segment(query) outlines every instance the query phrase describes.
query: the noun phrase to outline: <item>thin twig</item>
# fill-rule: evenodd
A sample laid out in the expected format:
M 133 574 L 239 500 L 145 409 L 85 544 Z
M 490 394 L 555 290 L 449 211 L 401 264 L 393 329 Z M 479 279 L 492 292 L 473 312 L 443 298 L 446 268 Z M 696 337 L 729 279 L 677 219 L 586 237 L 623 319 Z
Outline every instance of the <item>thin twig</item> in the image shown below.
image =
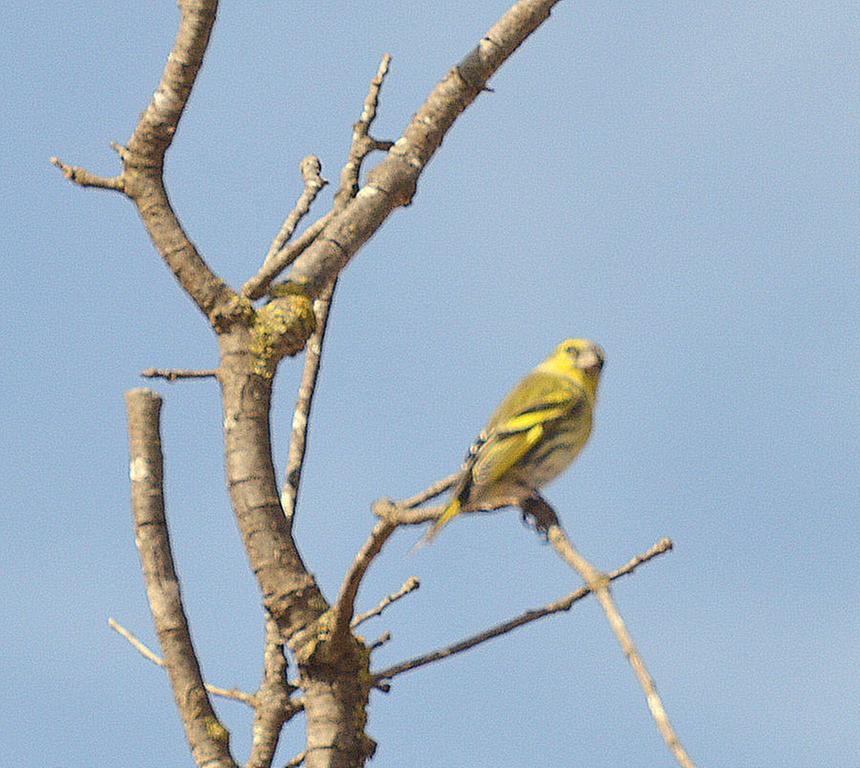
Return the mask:
M 294 240 L 288 243 L 250 279 L 246 282 L 241 291 L 242 295 L 250 299 L 255 300 L 263 296 L 271 283 L 284 269 L 295 261 L 316 239 L 325 228 L 332 216 L 332 212 L 329 212 L 309 226 Z
M 127 640 L 142 656 L 161 668 L 165 666 L 163 659 L 152 650 L 131 632 L 113 618 L 109 616 L 108 623 L 111 628 Z M 239 689 L 227 689 L 206 683 L 205 687 L 208 692 L 213 695 L 242 702 L 252 707 L 256 706 L 255 696 Z
M 385 543 L 399 526 L 414 525 L 437 519 L 443 507 L 418 509 L 414 506 L 441 493 L 452 484 L 452 478 L 457 476 L 452 476 L 434 484 L 424 491 L 400 503 L 387 499 L 376 500 L 373 505 L 373 512 L 379 518 L 365 543 L 357 554 L 342 583 L 338 597 L 333 608 L 335 618 L 333 638 L 343 637 L 352 625 L 354 614 L 354 603 L 362 580 L 370 565 L 382 549 Z
M 351 628 L 355 628 L 370 619 L 380 615 L 388 606 L 416 590 L 420 587 L 420 582 L 415 576 L 411 576 L 402 586 L 400 589 L 384 598 L 373 608 L 354 617 L 351 623 Z
M 381 647 L 390 641 L 392 637 L 390 631 L 385 631 L 374 641 L 367 647 L 371 651 L 375 650 Z
M 400 503 L 387 499 L 376 500 L 373 505 L 373 512 L 379 518 L 365 543 L 356 556 L 342 583 L 341 588 L 333 609 L 335 618 L 333 638 L 343 637 L 353 623 L 355 599 L 362 580 L 367 570 L 398 526 L 416 525 L 437 519 L 443 507 L 426 507 L 418 509 L 414 507 L 441 493 L 451 485 L 456 475 L 452 476 L 434 484 L 424 491 Z
M 136 545 L 138 549 L 149 603 L 174 697 L 197 765 L 222 768 L 237 768 L 229 748 L 229 733 L 217 718 L 206 689 L 191 638 L 173 558 L 165 514 L 163 490 L 163 457 L 161 448 L 160 421 L 161 398 L 151 390 L 135 389 L 126 394 L 130 451 L 130 471 Z
M 304 761 L 306 756 L 306 752 L 304 751 L 298 754 L 285 764 L 284 768 L 298 768 L 298 766 L 302 765 Z
M 308 341 L 305 361 L 292 424 L 292 432 L 286 474 L 281 495 L 281 502 L 284 513 L 291 525 L 295 515 L 306 448 L 310 414 L 320 367 L 322 353 L 332 300 L 337 284 L 336 276 L 320 294 L 314 304 L 316 327 Z M 379 147 L 379 143 L 369 137 L 369 130 L 376 116 L 381 87 L 388 70 L 390 56 L 385 54 L 375 77 L 371 82 L 359 121 L 355 124 L 347 163 L 342 170 L 340 186 L 335 196 L 333 214 L 345 207 L 357 192 L 361 164 L 368 154 Z
M 304 182 L 304 189 L 295 205 L 286 218 L 281 228 L 273 240 L 268 253 L 264 261 L 264 266 L 270 263 L 279 253 L 290 239 L 302 218 L 308 213 L 313 202 L 322 188 L 329 182 L 321 176 L 321 163 L 318 157 L 310 155 L 303 159 L 300 165 L 300 169 Z
M 411 526 L 420 525 L 437 519 L 445 509 L 444 505 L 425 507 L 406 507 L 389 499 L 380 499 L 372 504 L 372 511 L 377 517 L 390 519 L 398 526 Z
M 348 632 L 353 618 L 355 599 L 362 580 L 367 570 L 388 539 L 399 525 L 393 517 L 382 517 L 376 523 L 368 539 L 359 551 L 343 580 L 338 596 L 333 609 L 335 620 L 331 639 L 335 642 L 345 637 Z
M 602 573 L 582 555 L 577 550 L 563 529 L 554 510 L 544 499 L 537 495 L 523 504 L 523 511 L 534 516 L 540 527 L 546 530 L 548 539 L 557 553 L 582 577 L 586 584 L 595 594 L 625 655 L 633 669 L 645 694 L 648 706 L 659 732 L 677 761 L 684 768 L 695 768 L 694 764 L 682 745 L 672 725 L 655 685 L 616 605 L 609 589 L 610 576 Z
M 458 471 L 438 481 L 420 493 L 398 503 L 397 506 L 406 509 L 412 509 L 440 495 L 452 487 L 460 477 L 462 473 Z
M 270 768 L 284 724 L 302 709 L 302 702 L 290 698 L 296 688 L 287 682 L 287 662 L 283 645 L 277 625 L 271 617 L 267 617 L 263 680 L 255 696 L 257 704 L 253 728 L 253 737 L 251 751 L 245 768 Z
M 568 595 L 541 608 L 529 610 L 503 623 L 451 645 L 405 661 L 374 673 L 374 679 L 378 682 L 389 680 L 398 675 L 465 651 L 494 638 L 549 615 L 569 610 L 574 604 L 587 596 L 592 590 L 587 587 L 581 587 Z M 614 580 L 631 573 L 640 565 L 672 549 L 672 541 L 664 538 L 644 553 L 633 558 L 627 563 L 608 575 L 609 580 Z
M 369 172 L 367 182 L 351 204 L 332 220 L 326 230 L 326 236 L 318 240 L 294 263 L 290 277 L 315 297 L 374 234 L 393 211 L 412 202 L 419 178 L 455 121 L 483 91 L 489 79 L 527 38 L 547 19 L 558 0 L 517 0 L 481 38 L 473 49 L 443 77 L 417 111 L 404 132 L 382 162 Z
M 149 368 L 141 371 L 140 376 L 147 378 L 163 378 L 170 382 L 173 382 L 180 379 L 209 378 L 217 378 L 218 374 L 218 369 L 193 370 L 189 369 L 163 369 Z
M 387 151 L 393 146 L 393 142 L 375 140 L 370 134 L 370 128 L 376 117 L 381 88 L 388 71 L 392 56 L 386 53 L 381 61 L 376 74 L 371 83 L 363 105 L 363 109 L 358 121 L 354 125 L 353 135 L 348 159 L 341 172 L 340 185 L 334 199 L 334 211 L 338 212 L 344 209 L 358 192 L 361 167 L 365 158 L 374 150 Z
M 288 522 L 292 526 L 297 504 L 307 444 L 310 416 L 320 368 L 323 348 L 334 290 L 336 286 L 336 281 L 313 303 L 316 320 L 316 328 L 309 339 L 306 348 L 304 365 L 292 422 L 292 431 L 284 483 L 281 492 L 281 505 Z
M 122 175 L 111 177 L 103 177 L 92 173 L 83 167 L 68 165 L 55 156 L 50 158 L 50 162 L 61 170 L 65 178 L 82 187 L 86 187 L 101 188 L 116 191 L 124 191 L 124 180 Z

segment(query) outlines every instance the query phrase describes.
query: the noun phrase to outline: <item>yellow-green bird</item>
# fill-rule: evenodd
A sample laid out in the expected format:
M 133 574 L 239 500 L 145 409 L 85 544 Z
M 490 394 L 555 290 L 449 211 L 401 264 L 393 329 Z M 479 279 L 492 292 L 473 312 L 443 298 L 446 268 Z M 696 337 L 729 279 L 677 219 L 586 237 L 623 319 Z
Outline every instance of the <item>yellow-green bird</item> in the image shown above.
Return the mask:
M 518 505 L 556 477 L 570 465 L 584 447 L 591 433 L 599 377 L 604 363 L 604 352 L 599 345 L 584 339 L 567 339 L 557 346 L 554 352 L 522 380 L 504 399 L 469 450 L 461 475 L 454 487 L 451 501 L 420 543 L 430 542 L 450 520 L 461 512 L 496 509 L 508 505 Z

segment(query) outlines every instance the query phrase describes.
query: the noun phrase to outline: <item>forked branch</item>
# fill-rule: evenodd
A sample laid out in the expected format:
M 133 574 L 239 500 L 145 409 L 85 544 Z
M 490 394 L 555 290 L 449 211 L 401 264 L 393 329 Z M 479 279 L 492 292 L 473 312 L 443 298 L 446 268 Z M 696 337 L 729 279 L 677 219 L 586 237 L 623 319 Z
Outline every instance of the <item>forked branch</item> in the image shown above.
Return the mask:
M 420 582 L 416 577 L 412 576 L 405 582 L 400 589 L 384 598 L 373 608 L 354 617 L 351 623 L 351 628 L 355 629 L 363 623 L 381 614 L 390 605 L 406 596 L 420 587 Z
M 172 141 L 203 60 L 218 7 L 217 0 L 179 0 L 181 19 L 176 39 L 152 99 L 140 117 L 127 146 L 113 145 L 123 162 L 123 170 L 118 176 L 108 178 L 95 175 L 83 168 L 67 164 L 55 157 L 51 160 L 69 180 L 81 186 L 99 187 L 119 191 L 132 199 L 156 248 L 183 288 L 213 323 L 225 312 L 235 309 L 236 295 L 208 266 L 187 235 L 171 206 L 163 182 L 164 156 Z
M 548 17 L 557 0 L 518 0 L 481 39 L 475 48 L 453 67 L 431 93 L 383 161 L 370 172 L 367 183 L 348 206 L 334 216 L 327 226 L 324 235 L 316 240 L 294 263 L 290 276 L 291 280 L 302 285 L 309 295 L 316 297 L 341 270 L 395 209 L 409 204 L 414 196 L 418 179 L 452 125 L 486 87 L 488 80 L 513 53 Z
M 374 673 L 374 679 L 381 683 L 404 673 L 427 665 L 467 650 L 532 622 L 553 614 L 570 610 L 573 605 L 589 595 L 592 590 L 584 586 L 564 597 L 540 608 L 529 610 L 503 623 L 458 642 L 445 647 L 402 662 Z M 654 558 L 671 550 L 672 542 L 668 539 L 663 539 L 644 553 L 633 558 L 627 563 L 608 575 L 608 579 L 612 581 L 633 572 L 638 567 Z
M 523 503 L 523 511 L 536 519 L 539 528 L 546 531 L 548 539 L 557 553 L 580 575 L 590 590 L 594 592 L 626 657 L 630 663 L 645 694 L 647 703 L 659 732 L 677 761 L 684 768 L 696 768 L 694 764 L 682 745 L 670 721 L 652 678 L 628 631 L 609 589 L 610 575 L 602 573 L 582 555 L 577 550 L 563 529 L 553 508 L 539 494 Z

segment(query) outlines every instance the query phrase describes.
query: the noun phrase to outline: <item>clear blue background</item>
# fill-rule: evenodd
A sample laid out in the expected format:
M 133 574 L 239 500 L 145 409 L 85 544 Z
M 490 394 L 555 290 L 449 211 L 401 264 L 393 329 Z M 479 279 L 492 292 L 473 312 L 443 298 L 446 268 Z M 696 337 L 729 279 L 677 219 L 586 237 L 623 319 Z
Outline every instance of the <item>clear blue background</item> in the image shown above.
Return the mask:
M 616 586 L 617 597 L 687 748 L 703 767 L 860 767 L 860 615 L 857 604 L 860 331 L 858 163 L 859 11 L 855 2 L 765 2 L 562 3 L 454 128 L 422 178 L 414 206 L 397 212 L 347 269 L 338 292 L 314 419 L 297 529 L 302 555 L 330 597 L 372 523 L 369 504 L 380 495 L 407 496 L 452 470 L 502 394 L 566 335 L 600 340 L 608 354 L 596 434 L 574 469 L 547 491 L 583 552 L 609 570 L 669 534 L 677 549 Z M 52 154 L 109 175 L 119 169 L 107 143 L 126 140 L 156 84 L 177 26 L 173 3 L 11 3 L 2 13 L 4 280 L 1 454 L 3 491 L 0 695 L 5 763 L 18 766 L 191 765 L 165 676 L 107 628 L 108 614 L 155 644 L 130 527 L 123 393 L 147 366 L 209 367 L 217 361 L 211 332 L 154 252 L 131 204 L 116 194 L 73 188 L 47 161 Z M 507 2 L 368 3 L 225 2 L 202 73 L 168 160 L 167 182 L 177 211 L 210 264 L 235 286 L 253 273 L 300 189 L 298 161 L 313 152 L 336 181 L 364 95 L 383 51 L 394 55 L 375 132 L 395 139 L 434 84 L 505 10 Z M 672 766 L 631 672 L 596 605 L 587 604 L 397 681 L 389 695 L 373 694 L 369 724 L 380 766 Z M 254 690 L 260 677 L 263 619 L 224 491 L 217 386 L 207 381 L 157 385 L 163 393 L 169 519 L 197 649 L 210 682 Z M 412 532 L 397 535 L 370 573 L 359 599 L 365 609 L 415 573 L 422 589 L 366 628 L 369 639 L 390 628 L 394 639 L 374 658 L 377 668 L 447 643 L 573 590 L 578 580 L 508 512 L 457 521 L 432 547 L 411 558 Z M 285 363 L 278 381 L 274 432 L 282 468 L 300 360 Z M 240 760 L 247 755 L 251 715 L 241 703 L 217 702 Z M 298 717 L 284 732 L 279 764 L 301 749 L 304 726 Z

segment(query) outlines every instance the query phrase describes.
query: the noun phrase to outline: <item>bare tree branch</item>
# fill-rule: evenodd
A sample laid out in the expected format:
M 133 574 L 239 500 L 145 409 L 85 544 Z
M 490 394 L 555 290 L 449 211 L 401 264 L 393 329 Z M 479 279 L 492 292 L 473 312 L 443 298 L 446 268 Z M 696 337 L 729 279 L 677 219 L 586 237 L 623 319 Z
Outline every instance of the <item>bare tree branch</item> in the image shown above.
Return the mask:
M 683 747 L 672 725 L 651 677 L 628 631 L 609 589 L 610 576 L 602 573 L 579 553 L 563 529 L 554 510 L 542 497 L 536 495 L 523 504 L 523 511 L 534 517 L 541 529 L 546 530 L 549 541 L 555 550 L 583 579 L 588 587 L 593 591 L 604 610 L 611 627 L 635 673 L 646 696 L 647 703 L 658 730 L 678 763 L 684 768 L 695 768 L 694 763 Z
M 140 376 L 147 378 L 163 378 L 170 382 L 182 379 L 209 378 L 217 378 L 218 374 L 218 369 L 197 370 L 181 369 L 163 369 L 149 368 L 141 371 Z
M 277 624 L 269 617 L 266 623 L 266 642 L 264 656 L 264 673 L 263 680 L 255 697 L 257 703 L 251 751 L 246 768 L 270 768 L 284 724 L 302 709 L 302 702 L 290 698 L 296 689 L 287 680 L 287 662 Z
M 292 423 L 292 433 L 286 475 L 281 494 L 281 502 L 284 513 L 291 525 L 295 514 L 306 447 L 310 416 L 333 295 L 337 284 L 336 276 L 321 293 L 315 303 L 316 327 L 307 344 L 305 362 Z M 371 151 L 382 148 L 382 143 L 370 138 L 369 131 L 376 116 L 381 88 L 388 70 L 391 57 L 385 53 L 368 91 L 360 117 L 354 127 L 348 159 L 341 173 L 341 182 L 334 201 L 334 213 L 345 207 L 357 192 L 361 167 L 364 160 Z
M 138 638 L 126 628 L 110 616 L 108 620 L 109 626 L 128 641 L 142 656 L 161 668 L 165 667 L 164 660 L 155 653 Z M 239 689 L 228 689 L 206 683 L 205 688 L 210 694 L 244 703 L 252 707 L 256 706 L 255 696 Z
M 392 679 L 396 676 L 470 649 L 480 644 L 537 620 L 556 613 L 570 610 L 573 605 L 587 596 L 592 590 L 588 587 L 581 587 L 564 597 L 538 609 L 531 609 L 503 623 L 451 645 L 402 662 L 374 673 L 374 679 L 379 682 Z M 644 553 L 633 558 L 627 563 L 607 576 L 611 581 L 631 573 L 640 565 L 672 549 L 672 541 L 666 538 L 657 543 Z
M 373 512 L 379 518 L 371 532 L 368 539 L 357 554 L 342 583 L 333 611 L 335 619 L 332 637 L 336 642 L 345 636 L 353 622 L 355 599 L 366 571 L 398 526 L 415 525 L 437 519 L 442 507 L 417 509 L 410 505 L 416 505 L 443 492 L 444 488 L 450 487 L 451 476 L 434 484 L 423 492 L 401 503 L 396 503 L 389 499 L 381 499 L 374 503 Z
M 354 629 L 370 619 L 380 615 L 388 606 L 416 590 L 420 587 L 420 581 L 414 576 L 410 576 L 400 589 L 384 598 L 373 608 L 354 617 L 351 623 L 351 628 Z
M 300 165 L 300 169 L 304 182 L 304 189 L 292 211 L 288 215 L 272 243 L 263 265 L 264 267 L 269 264 L 285 246 L 292 236 L 301 219 L 308 213 L 312 204 L 319 192 L 329 182 L 321 176 L 321 163 L 318 157 L 310 155 L 303 159 Z
M 371 82 L 359 120 L 355 123 L 350 150 L 347 162 L 342 169 L 339 188 L 335 196 L 334 212 L 338 212 L 344 209 L 358 193 L 361 167 L 365 158 L 374 150 L 389 151 L 393 146 L 393 142 L 375 140 L 370 134 L 370 129 L 376 117 L 381 89 L 391 63 L 391 55 L 384 54 L 375 76 Z
M 160 420 L 161 398 L 149 389 L 134 389 L 126 394 L 130 450 L 130 470 L 136 542 L 139 553 L 150 606 L 174 696 L 195 761 L 202 768 L 237 768 L 229 749 L 229 733 L 217 718 L 206 690 L 190 635 L 172 555 L 164 509 L 163 486 L 163 460 L 160 435 Z
M 462 473 L 458 471 L 438 481 L 420 493 L 398 503 L 398 507 L 404 509 L 412 509 L 440 495 L 451 488 L 457 481 Z
M 367 183 L 348 206 L 331 220 L 324 233 L 294 263 L 289 280 L 301 285 L 312 296 L 317 296 L 340 271 L 394 210 L 411 202 L 419 177 L 456 119 L 485 88 L 488 80 L 517 48 L 547 19 L 557 0 L 519 0 L 501 18 L 466 57 L 446 75 L 429 96 L 385 159 L 371 171 Z
M 78 166 L 72 166 L 67 164 L 58 157 L 54 156 L 50 158 L 50 162 L 61 170 L 65 178 L 79 186 L 84 187 L 100 188 L 115 191 L 124 191 L 124 181 L 122 175 L 111 177 L 103 177 L 92 173 L 86 169 Z
M 338 596 L 333 608 L 335 620 L 332 635 L 333 642 L 339 642 L 348 634 L 354 613 L 354 603 L 362 580 L 367 570 L 388 539 L 398 526 L 398 522 L 393 517 L 382 517 L 376 523 L 369 537 L 356 556 L 342 583 Z
M 413 526 L 437 520 L 445 508 L 444 504 L 430 507 L 407 507 L 388 499 L 379 499 L 372 506 L 373 512 L 377 517 L 390 519 L 398 526 Z
M 424 491 L 400 503 L 387 499 L 380 499 L 373 504 L 373 512 L 379 518 L 365 543 L 357 554 L 342 583 L 333 611 L 335 619 L 332 637 L 335 643 L 346 636 L 353 622 L 355 600 L 362 580 L 370 565 L 382 549 L 385 543 L 399 526 L 416 525 L 437 519 L 443 507 L 433 507 L 415 508 L 418 504 L 439 494 L 452 484 L 453 475 L 434 484 Z
M 218 7 L 218 0 L 179 0 L 178 4 L 181 12 L 181 20 L 173 48 L 169 56 L 157 88 L 150 102 L 140 117 L 128 146 L 128 151 L 151 159 L 160 164 L 175 135 L 181 117 L 189 98 L 206 51 Z
M 344 579 L 333 608 L 335 620 L 331 638 L 336 641 L 345 636 L 353 622 L 353 617 L 355 610 L 355 600 L 364 575 L 391 535 L 400 525 L 417 525 L 438 518 L 442 507 L 423 507 L 419 509 L 410 508 L 405 505 L 413 502 L 419 504 L 426 499 L 438 495 L 442 486 L 449 483 L 450 478 L 445 478 L 421 493 L 399 504 L 388 499 L 381 499 L 373 504 L 373 512 L 379 519 L 373 527 L 367 540 L 358 552 Z
M 292 422 L 292 431 L 285 478 L 280 497 L 282 509 L 291 527 L 292 526 L 297 505 L 306 448 L 311 411 L 319 373 L 324 342 L 335 284 L 334 281 L 313 304 L 316 317 L 316 329 L 312 334 L 306 346 L 305 360 Z
M 113 144 L 124 164 L 121 175 L 111 178 L 98 177 L 82 168 L 68 165 L 56 158 L 51 158 L 68 179 L 81 186 L 93 186 L 120 191 L 134 201 L 154 245 L 183 288 L 214 324 L 239 311 L 236 294 L 210 269 L 184 231 L 170 204 L 163 182 L 164 155 L 171 143 L 203 60 L 218 5 L 217 0 L 179 0 L 181 19 L 176 39 L 158 86 L 151 101 L 141 116 L 127 147 Z
M 368 646 L 369 651 L 374 651 L 390 641 L 392 637 L 390 631 L 385 631 L 374 641 Z
M 255 300 L 263 296 L 271 283 L 284 269 L 295 261 L 316 239 L 324 229 L 332 217 L 332 212 L 329 212 L 310 225 L 293 241 L 285 244 L 259 271 L 256 275 L 248 280 L 242 288 L 241 294 L 248 299 Z
M 297 768 L 303 764 L 305 760 L 306 754 L 305 752 L 301 752 L 285 764 L 284 768 Z

